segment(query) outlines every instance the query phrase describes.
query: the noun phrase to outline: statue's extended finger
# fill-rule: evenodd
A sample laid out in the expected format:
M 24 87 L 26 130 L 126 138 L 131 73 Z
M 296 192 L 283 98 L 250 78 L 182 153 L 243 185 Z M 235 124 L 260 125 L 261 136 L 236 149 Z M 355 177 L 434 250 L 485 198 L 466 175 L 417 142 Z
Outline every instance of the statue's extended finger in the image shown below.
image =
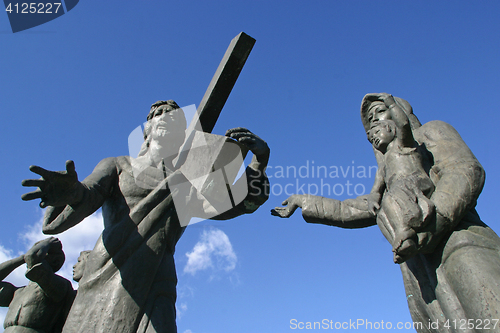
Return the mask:
M 25 179 L 27 180 L 23 180 L 21 184 L 23 185 L 21 186 L 36 187 L 40 187 L 40 188 L 44 185 L 46 181 L 42 179 Z
M 286 206 L 288 203 L 288 199 L 287 199 L 283 201 L 282 204 L 284 206 Z
M 238 138 L 238 140 L 241 144 L 242 143 L 248 144 L 256 142 L 256 139 L 252 137 L 250 137 L 246 135 L 244 136 L 242 136 Z
M 242 127 L 237 127 L 235 128 L 229 129 L 227 130 L 225 135 L 228 136 L 229 136 L 234 133 L 241 132 L 251 132 L 247 129 Z
M 283 217 L 282 213 L 279 211 L 283 209 L 279 207 L 275 207 L 277 208 L 271 209 L 271 215 L 276 216 Z
M 234 132 L 229 135 L 227 135 L 231 138 L 239 140 L 240 138 L 245 137 L 251 137 L 252 134 L 248 132 Z
M 52 171 L 47 170 L 38 166 L 33 165 L 29 167 L 29 170 L 45 178 L 48 177 L 50 177 L 50 173 L 51 175 Z
M 38 190 L 35 191 L 23 194 L 21 197 L 22 200 L 27 201 L 36 199 L 41 198 L 42 198 L 43 194 L 42 191 Z

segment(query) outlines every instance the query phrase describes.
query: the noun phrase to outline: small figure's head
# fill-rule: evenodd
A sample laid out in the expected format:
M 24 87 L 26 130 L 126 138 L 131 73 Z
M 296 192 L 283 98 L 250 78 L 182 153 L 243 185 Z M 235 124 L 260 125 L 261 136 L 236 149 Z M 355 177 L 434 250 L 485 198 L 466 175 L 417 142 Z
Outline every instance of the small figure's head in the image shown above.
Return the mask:
M 77 263 L 73 266 L 73 279 L 74 281 L 79 282 L 83 275 L 86 261 L 91 251 L 82 251 L 79 256 L 78 259 Z
M 57 272 L 63 265 L 65 261 L 65 255 L 62 249 L 62 244 L 59 239 L 54 237 L 51 237 L 40 241 L 34 244 L 32 248 L 36 248 L 37 245 L 41 245 L 41 242 L 45 244 L 44 246 L 48 245 L 47 253 L 44 259 L 50 266 L 54 272 Z
M 368 139 L 372 144 L 374 148 L 384 153 L 385 153 L 389 144 L 394 140 L 396 133 L 396 126 L 393 120 L 381 119 L 383 120 L 378 120 L 377 124 L 368 131 L 367 136 L 368 134 Z

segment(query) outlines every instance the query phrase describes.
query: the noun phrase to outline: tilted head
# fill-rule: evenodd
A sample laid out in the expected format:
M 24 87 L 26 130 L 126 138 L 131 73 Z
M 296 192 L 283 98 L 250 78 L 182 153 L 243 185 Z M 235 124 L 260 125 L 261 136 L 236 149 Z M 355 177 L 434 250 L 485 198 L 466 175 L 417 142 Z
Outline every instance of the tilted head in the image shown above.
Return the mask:
M 372 144 L 374 148 L 384 153 L 385 153 L 389 144 L 394 140 L 396 133 L 396 125 L 393 120 L 386 119 L 382 119 L 377 122 L 376 126 L 372 127 L 368 132 L 368 139 Z
M 378 120 L 391 119 L 390 114 L 387 109 L 384 103 L 375 96 L 378 94 L 368 94 L 364 96 L 361 105 L 361 117 L 363 125 L 367 134 L 372 127 L 376 126 Z M 422 126 L 418 119 L 413 113 L 413 110 L 410 104 L 405 100 L 398 97 L 393 97 L 398 106 L 405 112 L 409 119 L 412 130 Z
M 184 112 L 178 105 L 175 101 L 171 100 L 164 101 L 160 100 L 152 104 L 149 112 L 147 118 L 147 122 L 144 129 L 144 139 L 147 140 L 153 129 L 154 118 L 160 117 L 164 115 L 169 115 L 169 120 L 173 121 L 172 125 L 172 129 L 175 129 L 179 131 L 185 131 L 187 125 L 185 117 Z
M 77 263 L 73 266 L 73 279 L 74 281 L 79 282 L 83 275 L 86 261 L 91 251 L 82 251 L 79 256 L 78 259 Z
M 166 101 L 158 101 L 151 106 L 143 132 L 144 142 L 139 153 L 139 156 L 145 155 L 149 148 L 152 141 L 155 140 L 162 143 L 164 148 L 171 148 L 171 154 L 177 154 L 180 147 L 184 141 L 187 124 L 184 112 L 174 100 L 168 100 Z

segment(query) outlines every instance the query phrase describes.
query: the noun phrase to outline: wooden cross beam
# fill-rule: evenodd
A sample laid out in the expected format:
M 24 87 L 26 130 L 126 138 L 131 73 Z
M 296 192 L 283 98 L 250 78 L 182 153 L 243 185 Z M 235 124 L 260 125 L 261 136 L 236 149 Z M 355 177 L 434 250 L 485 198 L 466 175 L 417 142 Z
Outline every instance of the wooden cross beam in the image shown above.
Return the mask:
M 191 123 L 187 133 L 193 133 L 191 132 L 201 124 L 202 131 L 211 133 L 222 110 L 250 53 L 256 40 L 243 32 L 242 32 L 232 40 L 215 73 L 197 109 L 197 114 Z
M 205 94 L 187 131 L 187 139 L 180 153 L 176 164 L 191 183 L 210 203 L 216 211 L 221 212 L 229 210 L 242 200 L 246 194 L 246 187 L 239 191 L 245 194 L 236 203 L 231 186 L 239 170 L 239 166 L 232 163 L 235 158 L 242 157 L 241 164 L 247 152 L 246 148 L 235 145 L 233 140 L 216 135 L 209 134 L 213 129 L 220 114 L 255 42 L 253 38 L 242 32 L 231 41 L 231 42 L 209 85 Z M 229 139 L 234 144 L 226 144 Z M 219 173 L 213 172 L 220 169 Z
M 178 167 L 184 164 L 193 142 L 194 137 L 197 131 L 202 131 L 207 133 L 211 133 L 221 112 L 252 49 L 255 43 L 255 39 L 241 31 L 230 43 L 208 87 L 186 132 L 186 139 L 175 164 Z

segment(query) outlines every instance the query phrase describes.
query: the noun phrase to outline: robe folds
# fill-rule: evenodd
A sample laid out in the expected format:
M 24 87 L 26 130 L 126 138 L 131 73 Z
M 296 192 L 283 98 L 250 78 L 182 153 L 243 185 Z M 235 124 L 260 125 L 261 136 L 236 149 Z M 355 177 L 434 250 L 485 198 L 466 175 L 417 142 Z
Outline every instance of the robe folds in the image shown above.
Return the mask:
M 179 171 L 173 172 L 167 169 L 167 178 L 163 177 L 165 172 L 153 167 L 143 168 L 140 181 L 134 173 L 133 166 L 134 160 L 127 156 L 107 159 L 100 162 L 92 173 L 82 183 L 86 188 L 83 200 L 73 207 L 49 207 L 45 215 L 44 233 L 59 233 L 75 225 L 102 206 L 104 230 L 86 261 L 84 273 L 79 283 L 78 293 L 63 330 L 64 333 L 89 332 L 176 332 L 175 315 L 176 286 L 177 280 L 174 259 L 175 246 L 185 229 L 180 223 L 174 202 L 175 195 L 185 195 L 187 204 L 195 208 L 203 206 L 193 193 L 179 193 L 178 189 L 170 191 L 169 184 L 185 181 Z M 252 212 L 244 207 L 254 206 L 258 208 L 267 198 L 249 194 L 245 200 L 230 211 L 215 218 L 224 219 Z M 248 204 L 252 200 L 253 205 Z
M 500 239 L 480 218 L 475 209 L 477 199 L 483 187 L 485 178 L 484 170 L 457 132 L 450 125 L 440 121 L 432 121 L 412 130 L 416 140 L 428 153 L 427 159 L 429 175 L 436 188 L 430 198 L 436 208 L 436 214 L 441 215 L 447 224 L 442 236 L 431 253 L 420 253 L 400 265 L 403 277 L 408 304 L 416 330 L 420 333 L 464 333 L 483 332 L 488 326 L 491 330 L 495 323 L 498 331 L 500 312 Z M 394 233 L 382 208 L 375 217 L 369 210 L 367 196 L 343 201 L 308 195 L 302 208 L 303 217 L 307 222 L 324 224 L 345 228 L 360 228 L 378 225 L 386 238 L 390 241 Z

